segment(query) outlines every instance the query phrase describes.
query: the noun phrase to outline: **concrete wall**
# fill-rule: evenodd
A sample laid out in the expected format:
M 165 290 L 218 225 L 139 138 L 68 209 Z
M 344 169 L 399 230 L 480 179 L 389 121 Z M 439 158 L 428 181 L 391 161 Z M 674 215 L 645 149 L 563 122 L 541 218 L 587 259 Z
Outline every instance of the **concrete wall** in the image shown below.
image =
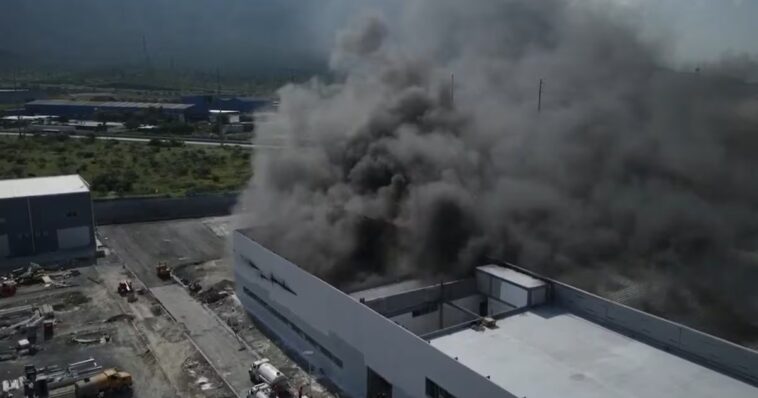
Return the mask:
M 415 334 L 420 335 L 427 334 L 440 329 L 439 322 L 440 324 L 439 308 L 435 309 L 437 310 L 421 315 L 414 316 L 412 312 L 405 313 L 391 318 L 392 321 L 397 323 Z
M 402 326 L 415 334 L 421 336 L 439 330 L 477 319 L 475 316 L 445 303 L 440 306 L 437 302 L 432 305 L 433 311 L 411 311 L 389 318 L 394 322 Z M 479 303 L 485 299 L 479 294 L 451 301 L 458 306 L 469 310 L 474 313 L 478 313 L 479 309 Z
M 156 221 L 173 219 L 221 216 L 231 214 L 232 209 L 236 202 L 238 193 L 224 193 L 222 194 L 207 194 L 177 198 L 163 197 L 154 197 L 107 199 L 99 199 L 94 201 L 94 208 L 96 223 L 101 225 Z
M 250 313 L 280 337 L 283 343 L 293 351 L 313 350 L 318 353 L 310 358 L 318 373 L 325 375 L 352 397 L 363 397 L 366 393 L 367 366 L 394 385 L 393 398 L 424 397 L 426 378 L 432 379 L 456 397 L 515 397 L 490 381 L 434 348 L 428 343 L 354 299 L 281 257 L 267 250 L 240 233 L 234 232 L 235 270 L 239 298 Z M 342 366 L 337 365 L 322 352 L 321 347 L 339 359 Z M 272 316 L 272 310 L 280 314 Z
M 365 304 L 374 310 L 388 317 L 392 317 L 425 306 L 429 303 L 437 302 L 441 299 L 445 301 L 455 300 L 473 295 L 478 293 L 474 279 L 470 278 L 451 282 L 446 282 L 441 286 L 438 284 L 368 301 Z
M 576 313 L 608 327 L 613 328 L 679 355 L 710 366 L 731 375 L 742 378 L 753 383 L 758 383 L 758 353 L 735 344 L 695 330 L 605 299 L 560 283 L 553 283 L 553 296 L 557 303 Z

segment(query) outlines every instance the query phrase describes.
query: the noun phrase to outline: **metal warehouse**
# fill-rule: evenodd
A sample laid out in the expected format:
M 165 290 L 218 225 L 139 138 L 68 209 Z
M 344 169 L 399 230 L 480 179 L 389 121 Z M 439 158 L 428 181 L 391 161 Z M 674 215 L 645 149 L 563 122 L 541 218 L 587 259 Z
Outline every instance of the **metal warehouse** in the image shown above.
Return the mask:
M 88 184 L 78 175 L 5 180 L 0 181 L 0 268 L 12 267 L 31 261 L 42 263 L 60 262 L 82 258 L 93 258 L 96 250 L 92 201 Z
M 112 112 L 132 113 L 152 109 L 158 110 L 163 114 L 183 121 L 189 119 L 206 117 L 206 114 L 197 114 L 194 104 L 160 103 L 120 102 L 82 101 L 60 100 L 37 100 L 26 103 L 25 108 L 28 113 L 37 115 L 39 114 L 61 116 L 76 119 L 93 119 L 96 113 L 105 111 Z
M 253 97 L 227 97 L 211 95 L 193 95 L 182 97 L 182 102 L 188 104 L 194 105 L 199 112 L 206 112 L 213 110 L 236 111 L 242 113 L 250 113 L 264 109 L 270 106 L 272 102 L 270 99 Z
M 505 263 L 483 265 L 475 269 L 468 278 L 442 281 L 408 280 L 372 285 L 354 292 L 338 289 L 256 242 L 254 229 L 235 231 L 233 241 L 237 295 L 248 312 L 292 351 L 301 354 L 319 377 L 328 379 L 350 397 L 444 397 L 577 398 L 640 397 L 697 398 L 716 397 L 758 397 L 758 353 L 746 348 L 608 300 Z

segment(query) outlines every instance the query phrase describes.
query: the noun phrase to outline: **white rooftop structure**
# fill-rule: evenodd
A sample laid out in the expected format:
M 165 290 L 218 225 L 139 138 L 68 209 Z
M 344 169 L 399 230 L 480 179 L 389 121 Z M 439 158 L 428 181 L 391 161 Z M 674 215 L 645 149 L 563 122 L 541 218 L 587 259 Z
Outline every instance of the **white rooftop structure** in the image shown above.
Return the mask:
M 520 272 L 507 268 L 492 264 L 488 265 L 477 267 L 477 271 L 485 272 L 486 273 L 497 278 L 508 281 L 524 288 L 535 288 L 545 286 L 545 282 L 541 280 Z
M 89 192 L 89 185 L 78 175 L 63 175 L 65 176 L 40 177 L 20 179 L 0 180 L 0 199 L 19 198 L 26 197 L 60 195 L 87 192 Z
M 487 376 L 494 382 L 518 397 L 554 397 L 575 398 L 640 397 L 695 398 L 718 397 L 756 397 L 756 388 L 748 384 L 616 332 L 554 306 L 537 308 L 499 320 L 496 329 L 475 330 L 467 329 L 431 340 L 431 345 L 478 373 Z

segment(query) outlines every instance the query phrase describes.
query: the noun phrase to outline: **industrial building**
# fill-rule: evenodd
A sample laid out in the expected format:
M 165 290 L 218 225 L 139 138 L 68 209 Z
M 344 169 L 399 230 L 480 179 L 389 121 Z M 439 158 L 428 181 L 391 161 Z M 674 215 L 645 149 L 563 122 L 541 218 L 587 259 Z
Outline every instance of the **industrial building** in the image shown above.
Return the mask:
M 328 379 L 350 397 L 519 397 L 600 397 L 665 397 L 670 398 L 741 397 L 758 397 L 758 353 L 746 348 L 608 300 L 506 263 L 479 266 L 467 279 L 435 281 L 406 280 L 349 290 L 339 289 L 256 242 L 254 229 L 234 232 L 233 243 L 237 296 L 250 314 L 289 349 L 302 355 L 318 377 Z
M 46 97 L 46 94 L 38 90 L 25 89 L 0 88 L 0 104 L 14 104 L 23 103 L 29 101 Z
M 94 258 L 96 249 L 92 200 L 88 184 L 78 175 L 5 180 L 0 180 L 0 269 L 5 269 L 32 261 L 40 263 L 64 262 L 69 260 Z
M 28 114 L 35 115 L 51 115 L 75 119 L 92 120 L 98 112 L 115 112 L 127 114 L 148 110 L 159 110 L 163 115 L 183 121 L 194 119 L 202 119 L 207 117 L 207 111 L 197 109 L 193 104 L 161 103 L 123 102 L 107 101 L 109 102 L 93 101 L 49 100 L 37 100 L 26 103 L 25 109 Z
M 182 97 L 182 102 L 186 104 L 192 104 L 198 112 L 207 113 L 212 110 L 229 111 L 236 111 L 243 114 L 249 114 L 266 108 L 273 104 L 271 100 L 265 98 L 228 96 L 204 95 L 192 95 Z

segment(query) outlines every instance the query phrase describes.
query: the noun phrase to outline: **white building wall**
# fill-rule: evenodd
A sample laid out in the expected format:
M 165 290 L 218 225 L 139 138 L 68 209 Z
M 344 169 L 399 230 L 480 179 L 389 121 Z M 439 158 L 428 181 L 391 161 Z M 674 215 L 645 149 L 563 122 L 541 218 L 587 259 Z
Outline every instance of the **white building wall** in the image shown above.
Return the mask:
M 433 380 L 456 397 L 515 397 L 503 389 L 444 354 L 402 327 L 385 318 L 352 298 L 249 239 L 240 233 L 234 232 L 235 268 L 239 298 L 249 311 L 266 325 L 294 350 L 312 349 L 291 328 L 272 316 L 254 300 L 244 293 L 244 287 L 267 301 L 270 306 L 283 313 L 290 322 L 300 327 L 343 362 L 342 368 L 328 364 L 332 361 L 323 356 L 314 357 L 315 366 L 353 397 L 365 397 L 367 365 L 394 385 L 393 397 L 424 397 L 426 377 Z M 270 281 L 272 276 L 286 285 L 293 293 Z M 253 261 L 258 270 L 248 264 L 247 260 Z

